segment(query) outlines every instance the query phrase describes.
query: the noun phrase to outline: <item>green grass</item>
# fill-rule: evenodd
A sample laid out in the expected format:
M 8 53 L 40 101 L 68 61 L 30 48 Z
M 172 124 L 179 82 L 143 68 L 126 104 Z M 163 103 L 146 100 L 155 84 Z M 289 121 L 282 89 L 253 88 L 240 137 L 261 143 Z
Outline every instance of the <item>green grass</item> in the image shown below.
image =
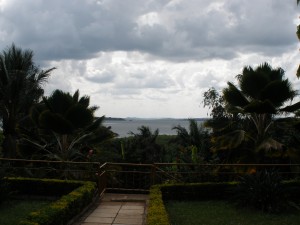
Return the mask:
M 187 225 L 185 224 L 194 225 L 300 225 L 300 212 L 296 213 L 284 214 L 279 215 L 265 214 L 260 212 L 244 209 L 238 209 L 229 203 L 222 201 L 212 201 L 190 202 L 181 202 L 174 201 L 165 203 L 166 209 L 169 215 L 170 220 L 172 225 Z
M 29 213 L 38 209 L 50 203 L 52 201 L 42 200 L 12 200 L 1 203 L 0 208 L 0 224 L 3 225 L 17 225 L 18 223 L 21 219 L 26 217 Z

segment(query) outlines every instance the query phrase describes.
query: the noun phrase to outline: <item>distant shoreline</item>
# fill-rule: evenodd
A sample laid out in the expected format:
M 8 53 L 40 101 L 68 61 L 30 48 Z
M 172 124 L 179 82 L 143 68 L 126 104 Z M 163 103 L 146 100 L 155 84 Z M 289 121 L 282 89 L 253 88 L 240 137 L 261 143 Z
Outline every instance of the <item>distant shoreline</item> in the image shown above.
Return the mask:
M 126 121 L 126 119 L 122 118 L 106 117 L 105 118 L 104 120 L 107 121 Z
M 205 121 L 209 119 L 210 118 L 147 118 L 131 117 L 122 118 L 114 117 L 105 117 L 105 121 L 124 121 L 141 120 L 182 120 L 187 121 L 191 119 L 198 121 Z
M 176 135 L 176 130 L 172 129 L 176 126 L 180 126 L 185 128 L 188 130 L 190 125 L 189 120 L 184 118 L 180 119 L 170 118 L 152 118 L 154 119 L 146 118 L 114 118 L 108 117 L 108 119 L 104 121 L 104 126 L 111 127 L 111 130 L 119 135 L 118 137 L 127 137 L 131 136 L 131 132 L 136 133 L 140 132 L 139 128 L 143 126 L 149 127 L 151 131 L 159 130 L 159 135 Z M 203 124 L 208 118 L 194 118 L 198 124 Z

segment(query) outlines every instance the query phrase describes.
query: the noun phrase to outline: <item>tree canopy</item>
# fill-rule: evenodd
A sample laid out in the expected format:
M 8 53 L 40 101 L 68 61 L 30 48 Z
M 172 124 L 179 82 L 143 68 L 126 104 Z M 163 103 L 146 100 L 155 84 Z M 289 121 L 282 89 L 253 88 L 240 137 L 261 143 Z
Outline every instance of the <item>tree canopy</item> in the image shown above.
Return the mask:
M 23 50 L 13 44 L 0 54 L 0 118 L 1 116 L 4 139 L 2 146 L 3 156 L 6 157 L 17 157 L 18 153 L 17 147 L 17 143 L 20 137 L 18 128 L 21 120 L 25 119 L 32 105 L 39 102 L 44 93 L 42 86 L 47 80 L 50 75 L 50 73 L 54 68 L 42 70 L 33 62 L 33 51 L 29 50 Z
M 247 161 L 251 158 L 256 162 L 264 160 L 265 151 L 277 151 L 282 150 L 283 144 L 273 138 L 272 134 L 275 121 L 273 116 L 279 115 L 286 111 L 291 111 L 291 107 L 297 108 L 297 106 L 287 106 L 285 105 L 295 97 L 297 93 L 292 87 L 291 83 L 284 76 L 284 70 L 281 68 L 272 68 L 268 63 L 264 63 L 254 68 L 248 66 L 244 67 L 242 73 L 236 76 L 237 80 L 237 85 L 228 81 L 228 86 L 223 90 L 222 95 L 226 112 L 236 116 L 226 121 L 227 124 L 216 133 L 217 135 L 213 137 L 214 147 L 215 150 L 230 150 L 232 155 L 234 150 L 240 149 L 240 151 L 247 152 Z
M 31 117 L 39 129 L 39 139 L 36 141 L 30 139 L 30 137 L 26 140 L 50 154 L 47 156 L 53 159 L 66 160 L 74 160 L 85 157 L 80 152 L 85 148 L 91 148 L 95 144 L 100 143 L 115 136 L 113 132 L 110 131 L 110 129 L 103 126 L 104 116 L 99 118 L 95 118 L 94 113 L 98 107 L 94 106 L 90 106 L 90 98 L 86 96 L 79 97 L 79 93 L 78 89 L 72 96 L 70 93 L 59 90 L 55 90 L 49 97 L 44 97 L 42 103 L 32 108 L 31 113 Z

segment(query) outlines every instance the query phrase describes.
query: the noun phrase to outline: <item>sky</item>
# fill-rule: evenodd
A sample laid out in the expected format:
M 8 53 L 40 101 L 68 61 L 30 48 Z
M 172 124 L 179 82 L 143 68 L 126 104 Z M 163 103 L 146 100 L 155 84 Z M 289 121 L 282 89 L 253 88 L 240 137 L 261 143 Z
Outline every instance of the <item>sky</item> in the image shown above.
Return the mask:
M 31 49 L 34 53 L 34 62 L 43 69 L 56 67 L 44 88 L 47 96 L 57 89 L 72 93 L 79 89 L 81 95 L 88 95 L 91 99 L 91 105 L 100 106 L 95 115 L 108 117 L 181 118 L 208 117 L 209 109 L 203 107 L 203 93 L 212 87 L 221 90 L 226 87 L 228 81 L 236 82 L 235 76 L 240 74 L 245 66 L 255 67 L 267 61 L 274 68 L 281 67 L 286 71 L 285 75 L 292 83 L 294 88 L 300 90 L 300 83 L 295 74 L 300 61 L 299 42 L 296 36 L 296 27 L 299 23 L 300 6 L 296 6 L 296 0 L 157 0 L 10 0 L 0 0 L 0 50 L 5 49 L 13 43 L 23 49 Z

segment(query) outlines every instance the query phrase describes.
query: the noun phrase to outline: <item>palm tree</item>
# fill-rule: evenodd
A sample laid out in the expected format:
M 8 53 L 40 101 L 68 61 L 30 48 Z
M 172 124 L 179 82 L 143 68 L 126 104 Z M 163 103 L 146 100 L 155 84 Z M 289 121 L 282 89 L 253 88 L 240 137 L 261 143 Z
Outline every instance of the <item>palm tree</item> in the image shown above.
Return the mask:
M 297 28 L 297 32 L 296 33 L 299 40 L 300 40 L 300 25 L 298 25 Z M 298 65 L 298 69 L 297 70 L 296 75 L 299 79 L 300 75 L 300 65 Z M 300 1 L 300 0 L 297 0 L 297 5 L 299 5 Z
M 33 53 L 30 49 L 24 51 L 13 44 L 0 54 L 0 114 L 4 138 L 2 146 L 3 147 L 2 152 L 4 157 L 15 157 L 18 155 L 17 150 L 17 144 L 19 137 L 18 127 L 21 120 L 27 116 L 30 108 L 35 103 L 39 102 L 44 92 L 42 86 L 42 84 L 46 82 L 53 68 L 43 71 L 33 63 Z
M 209 157 L 209 143 L 208 145 L 209 136 L 208 131 L 204 129 L 203 125 L 198 125 L 197 121 L 193 119 L 189 119 L 189 131 L 185 128 L 179 125 L 172 128 L 172 129 L 176 130 L 177 133 L 176 137 L 170 141 L 179 145 L 181 149 L 187 150 L 191 150 L 190 154 L 193 162 L 196 162 L 200 155 L 203 159 L 207 160 Z
M 255 69 L 249 66 L 244 68 L 242 74 L 237 76 L 238 84 L 239 88 L 232 83 L 228 81 L 228 87 L 223 90 L 224 99 L 226 103 L 226 107 L 229 112 L 242 114 L 247 119 L 251 120 L 255 130 L 255 131 L 236 130 L 219 138 L 219 141 L 222 140 L 224 145 L 224 139 L 227 139 L 227 149 L 236 147 L 244 141 L 247 140 L 252 140 L 254 143 L 254 147 L 255 151 L 260 152 L 262 150 L 281 149 L 282 145 L 271 137 L 269 132 L 271 127 L 274 123 L 274 115 L 278 115 L 287 109 L 283 107 L 287 101 L 291 101 L 296 95 L 296 91 L 293 90 L 290 82 L 284 78 L 284 70 L 280 68 L 273 69 L 269 64 L 265 63 L 260 65 Z
M 40 135 L 42 138 L 38 141 L 27 138 L 26 140 L 49 154 L 45 154 L 52 159 L 63 161 L 70 161 L 82 159 L 86 156 L 81 151 L 85 149 L 91 149 L 94 144 L 97 144 L 114 137 L 114 133 L 102 125 L 104 118 L 105 117 L 95 118 L 94 113 L 98 107 L 94 106 L 90 106 L 90 98 L 87 96 L 79 97 L 79 93 L 78 89 L 72 96 L 70 93 L 66 93 L 60 90 L 55 90 L 51 96 L 43 98 L 43 103 L 31 109 L 31 117 L 40 130 Z
M 163 155 L 163 150 L 161 146 L 156 142 L 159 134 L 159 130 L 157 128 L 153 133 L 150 128 L 146 126 L 142 126 L 138 128 L 138 133 L 129 132 L 134 137 L 131 137 L 127 140 L 129 141 L 124 148 L 125 154 L 127 161 L 133 162 L 144 163 L 150 163 L 161 162 L 162 160 Z

